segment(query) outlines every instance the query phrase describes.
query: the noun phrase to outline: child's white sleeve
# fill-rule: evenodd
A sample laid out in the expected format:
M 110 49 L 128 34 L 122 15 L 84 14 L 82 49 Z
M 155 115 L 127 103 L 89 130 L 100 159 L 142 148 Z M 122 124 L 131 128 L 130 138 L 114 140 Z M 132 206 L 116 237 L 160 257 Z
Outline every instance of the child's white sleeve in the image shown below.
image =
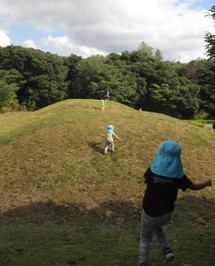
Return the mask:
M 113 135 L 118 139 L 119 139 L 117 135 L 113 132 Z

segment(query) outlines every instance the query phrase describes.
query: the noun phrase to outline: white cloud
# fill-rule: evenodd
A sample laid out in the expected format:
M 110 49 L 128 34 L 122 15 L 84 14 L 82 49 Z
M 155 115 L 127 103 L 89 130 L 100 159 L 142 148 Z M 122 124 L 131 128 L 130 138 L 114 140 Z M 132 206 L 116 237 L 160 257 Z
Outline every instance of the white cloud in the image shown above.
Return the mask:
M 204 57 L 204 36 L 206 31 L 213 32 L 213 21 L 209 18 L 205 16 L 207 11 L 202 5 L 209 1 L 203 0 L 152 0 L 148 1 L 140 0 L 63 0 L 59 1 L 55 0 L 21 0 L 17 2 L 16 0 L 0 0 L 1 7 L 0 12 L 0 18 L 9 24 L 26 25 L 43 31 L 43 40 L 32 40 L 40 48 L 40 42 L 46 45 L 46 49 L 60 54 L 67 55 L 72 53 L 83 56 L 97 53 L 102 54 L 107 54 L 111 52 L 119 53 L 127 50 L 130 51 L 137 49 L 140 43 L 143 41 L 153 48 L 160 49 L 165 60 L 187 61 L 199 57 Z M 63 36 L 55 36 L 51 33 L 57 29 L 62 29 L 65 35 Z M 23 36 L 23 40 L 28 39 L 28 36 Z M 44 39 L 44 33 L 48 35 Z M 214 5 L 211 0 L 211 7 Z
M 38 47 L 34 42 L 34 41 L 29 39 L 24 41 L 23 42 L 23 46 L 27 48 L 31 48 L 38 49 Z
M 42 42 L 45 46 L 50 48 L 54 51 L 56 51 L 59 53 L 58 54 L 66 56 L 72 54 L 70 53 L 76 54 L 85 58 L 93 54 L 97 54 L 104 55 L 106 54 L 101 51 L 100 51 L 97 49 L 92 47 L 88 47 L 83 45 L 79 45 L 72 43 L 68 37 L 64 36 L 54 37 L 50 35 L 49 34 L 48 38 L 42 40 Z
M 0 31 L 0 46 L 4 47 L 10 45 L 10 39 L 7 34 L 7 33 L 1 30 Z

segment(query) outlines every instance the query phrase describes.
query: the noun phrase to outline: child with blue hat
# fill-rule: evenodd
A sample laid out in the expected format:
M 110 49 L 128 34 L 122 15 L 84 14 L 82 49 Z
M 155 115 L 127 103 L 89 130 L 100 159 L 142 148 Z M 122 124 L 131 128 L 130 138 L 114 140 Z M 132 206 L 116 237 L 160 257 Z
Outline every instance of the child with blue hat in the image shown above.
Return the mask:
M 112 150 L 113 152 L 115 148 L 114 139 L 113 141 L 113 136 L 117 138 L 118 139 L 119 139 L 117 135 L 114 132 L 114 126 L 112 125 L 108 125 L 107 129 L 106 130 L 106 141 L 104 151 L 104 153 L 105 155 L 110 147 L 111 152 Z
M 155 232 L 161 249 L 164 256 L 164 262 L 168 262 L 174 260 L 174 255 L 169 243 L 163 227 L 166 224 L 170 221 L 172 213 L 174 209 L 174 203 L 177 198 L 178 190 L 186 191 L 188 189 L 195 190 L 199 190 L 212 185 L 211 179 L 209 179 L 201 183 L 195 183 L 188 178 L 184 173 L 182 162 L 180 157 L 182 152 L 180 145 L 174 141 L 168 140 L 161 144 L 155 157 L 152 161 L 150 166 L 144 174 L 144 178 L 147 185 L 143 199 L 142 205 L 141 222 L 140 242 L 139 249 L 139 260 L 140 266 L 148 266 L 148 255 L 154 231 Z

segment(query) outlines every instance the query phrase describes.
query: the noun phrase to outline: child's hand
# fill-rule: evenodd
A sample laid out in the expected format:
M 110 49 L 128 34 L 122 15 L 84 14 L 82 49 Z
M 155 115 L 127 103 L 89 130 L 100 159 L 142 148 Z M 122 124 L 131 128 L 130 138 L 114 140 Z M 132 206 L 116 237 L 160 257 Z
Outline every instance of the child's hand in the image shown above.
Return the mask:
M 207 179 L 209 180 L 206 182 L 208 182 L 208 186 L 212 186 L 212 182 L 211 179 Z

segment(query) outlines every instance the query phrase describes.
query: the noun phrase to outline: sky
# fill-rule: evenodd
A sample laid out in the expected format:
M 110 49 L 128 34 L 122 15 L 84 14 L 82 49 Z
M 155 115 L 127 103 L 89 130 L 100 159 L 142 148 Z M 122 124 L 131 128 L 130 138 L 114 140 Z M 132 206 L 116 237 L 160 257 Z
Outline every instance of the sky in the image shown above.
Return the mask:
M 113 52 L 120 54 L 126 51 L 130 52 L 138 49 L 142 41 L 155 50 L 160 49 L 164 60 L 177 61 L 186 63 L 199 58 L 206 58 L 205 41 L 205 36 L 206 32 L 214 33 L 214 21 L 206 15 L 215 3 L 215 0 L 59 0 L 0 0 L 0 46 L 5 47 L 9 45 L 17 45 L 25 47 L 30 47 L 62 56 L 67 56 L 74 54 L 86 58 L 92 55 L 107 55 Z

